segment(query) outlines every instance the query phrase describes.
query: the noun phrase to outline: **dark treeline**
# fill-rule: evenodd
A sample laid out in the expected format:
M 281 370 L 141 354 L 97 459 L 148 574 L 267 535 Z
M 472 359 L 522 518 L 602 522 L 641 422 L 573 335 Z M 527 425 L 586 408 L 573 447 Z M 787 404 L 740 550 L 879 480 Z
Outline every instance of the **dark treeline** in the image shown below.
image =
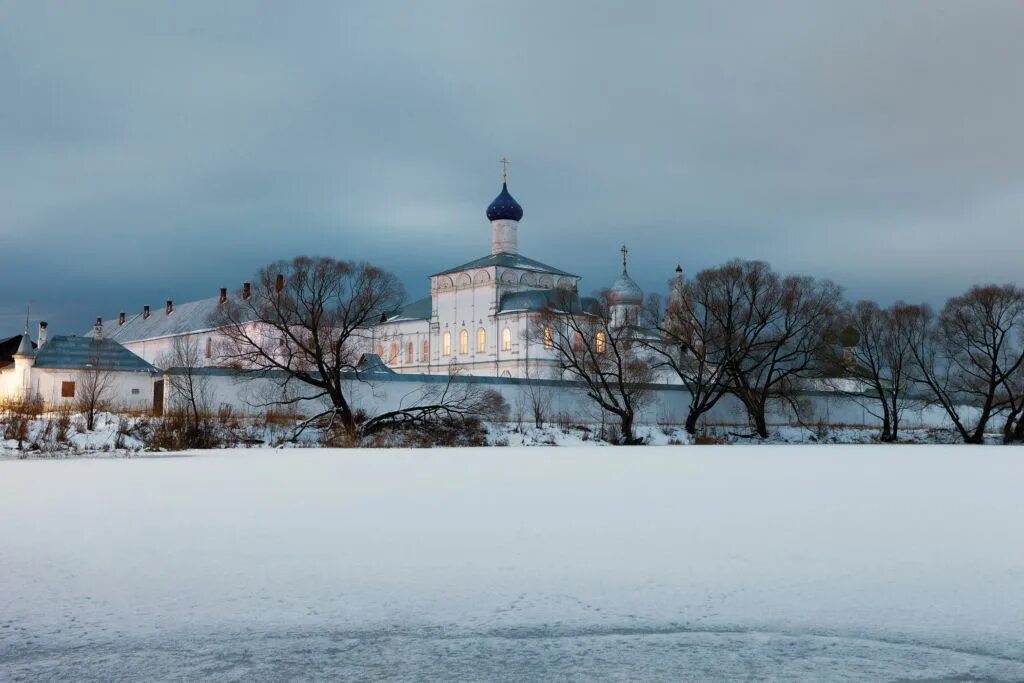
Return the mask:
M 881 421 L 881 441 L 898 441 L 901 418 L 908 407 L 934 405 L 942 408 L 965 443 L 983 443 L 985 432 L 1000 426 L 1005 443 L 1024 442 L 1024 290 L 1014 285 L 981 285 L 948 300 L 938 313 L 926 304 L 896 303 L 886 309 L 871 301 L 846 302 L 833 282 L 808 277 L 776 274 L 765 262 L 736 260 L 700 272 L 688 280 L 677 276 L 664 303 L 656 295 L 649 298 L 647 323 L 658 330 L 657 341 L 646 344 L 663 367 L 670 368 L 691 392 L 687 430 L 695 434 L 699 419 L 727 394 L 741 401 L 758 436 L 767 437 L 766 406 L 771 402 L 785 402 L 798 410 L 799 391 L 821 385 L 851 394 Z

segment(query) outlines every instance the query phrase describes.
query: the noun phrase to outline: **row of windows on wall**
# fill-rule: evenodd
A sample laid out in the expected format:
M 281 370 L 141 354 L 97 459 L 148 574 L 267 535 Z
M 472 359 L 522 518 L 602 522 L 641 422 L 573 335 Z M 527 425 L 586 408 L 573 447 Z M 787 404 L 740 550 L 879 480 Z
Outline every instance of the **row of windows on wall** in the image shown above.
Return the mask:
M 402 362 L 401 346 L 396 342 L 390 344 L 389 353 L 385 356 L 385 348 L 383 344 L 377 344 L 375 350 L 376 355 L 384 360 L 389 364 L 397 364 Z M 412 364 L 416 362 L 415 353 L 415 345 L 411 340 L 405 344 L 405 364 Z M 426 362 L 429 358 L 429 341 L 424 339 L 421 344 L 421 349 L 420 362 Z
M 375 353 L 389 364 L 402 363 L 401 346 L 397 343 L 391 343 L 389 352 L 386 356 L 384 344 L 377 344 Z M 458 333 L 459 355 L 469 355 L 469 331 L 464 329 Z M 487 334 L 485 328 L 478 328 L 476 335 L 476 353 L 485 353 Z M 512 342 L 511 328 L 505 327 L 501 334 L 501 351 L 510 353 Z M 595 337 L 595 352 L 605 354 L 607 347 L 607 339 L 604 331 L 598 331 Z M 442 334 L 442 356 L 452 356 L 452 333 L 447 331 Z M 551 327 L 545 327 L 543 333 L 543 347 L 547 350 L 554 349 L 554 335 Z M 405 364 L 416 363 L 414 342 L 408 341 L 405 346 Z M 422 340 L 420 362 L 427 362 L 429 358 L 429 340 Z M 574 340 L 576 348 L 582 348 L 583 343 L 582 335 L 577 332 Z

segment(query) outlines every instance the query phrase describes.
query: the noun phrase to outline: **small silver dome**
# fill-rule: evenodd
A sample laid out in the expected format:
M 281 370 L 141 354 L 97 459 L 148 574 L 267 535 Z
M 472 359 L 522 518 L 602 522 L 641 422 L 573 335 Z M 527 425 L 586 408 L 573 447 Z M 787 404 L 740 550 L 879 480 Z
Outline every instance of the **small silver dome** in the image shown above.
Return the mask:
M 620 278 L 615 281 L 610 290 L 611 303 L 618 305 L 641 305 L 643 302 L 643 292 L 637 284 L 628 275 L 627 261 L 628 249 L 624 244 L 620 250 L 622 254 L 622 273 Z
M 643 303 L 643 292 L 639 286 L 624 272 L 620 278 L 615 281 L 610 290 L 613 304 L 630 304 L 639 305 Z

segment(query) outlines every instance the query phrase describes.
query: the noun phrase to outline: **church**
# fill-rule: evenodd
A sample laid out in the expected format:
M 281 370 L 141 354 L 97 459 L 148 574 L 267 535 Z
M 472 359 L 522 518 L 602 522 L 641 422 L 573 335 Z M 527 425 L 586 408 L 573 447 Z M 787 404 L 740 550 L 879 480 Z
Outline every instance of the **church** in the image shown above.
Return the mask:
M 537 314 L 570 292 L 577 310 L 596 310 L 597 300 L 579 294 L 580 277 L 518 253 L 518 231 L 525 211 L 509 192 L 506 165 L 500 193 L 485 210 L 490 226 L 491 247 L 488 255 L 430 275 L 430 295 L 402 306 L 365 332 L 363 353 L 376 355 L 393 372 L 415 374 L 459 374 L 495 377 L 556 379 L 560 376 L 556 354 L 530 326 L 536 324 Z M 168 299 L 162 309 L 153 310 L 147 305 L 137 315 L 122 313 L 116 318 L 98 321 L 86 336 L 111 338 L 149 363 L 162 367 L 175 339 L 183 336 L 195 341 L 205 366 L 218 367 L 218 329 L 211 323 L 218 308 L 227 300 L 228 290 L 222 287 L 216 297 L 181 303 Z M 637 322 L 644 294 L 627 272 L 624 246 L 622 274 L 611 287 L 612 321 L 617 325 Z M 241 296 L 247 296 L 248 283 L 241 289 Z
M 519 253 L 518 233 L 524 210 L 508 191 L 507 171 L 503 173 L 501 191 L 485 211 L 490 225 L 491 245 L 490 254 L 430 275 L 430 295 L 405 306 L 373 327 L 370 348 L 393 370 L 400 373 L 451 374 L 542 379 L 560 379 L 557 354 L 544 340 L 545 334 L 529 328 L 536 323 L 537 314 L 559 301 L 564 303 L 564 290 L 570 291 L 573 305 L 584 311 L 598 311 L 597 300 L 579 294 L 580 277 Z M 628 274 L 623 247 L 623 273 L 611 288 L 613 322 L 637 322 L 644 294 Z

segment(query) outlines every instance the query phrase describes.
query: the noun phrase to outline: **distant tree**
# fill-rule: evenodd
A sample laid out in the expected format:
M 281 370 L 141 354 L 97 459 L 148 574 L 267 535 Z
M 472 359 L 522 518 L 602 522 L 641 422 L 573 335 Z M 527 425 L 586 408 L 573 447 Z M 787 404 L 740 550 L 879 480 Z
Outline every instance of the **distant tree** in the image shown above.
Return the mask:
M 767 408 L 772 401 L 784 401 L 799 413 L 796 397 L 805 379 L 820 376 L 825 347 L 835 340 L 841 289 L 830 281 L 801 276 L 779 276 L 765 262 L 735 260 L 700 273 L 697 278 L 700 288 L 698 312 L 692 323 L 695 329 L 700 329 L 700 343 L 712 345 L 701 353 L 708 368 L 704 373 L 720 373 L 725 376 L 706 379 L 704 394 L 714 400 L 723 380 L 728 386 L 728 391 L 743 404 L 758 436 L 767 438 Z
M 913 378 L 912 373 L 913 355 L 906 335 L 900 332 L 901 327 L 914 317 L 914 308 L 900 302 L 884 310 L 873 301 L 860 301 L 846 308 L 843 321 L 856 338 L 856 343 L 838 349 L 841 354 L 840 363 L 847 366 L 849 377 L 867 385 L 870 390 L 866 396 L 859 386 L 847 389 L 844 384 L 849 381 L 846 377 L 837 378 L 835 388 L 845 393 L 881 422 L 881 442 L 898 442 L 900 424 L 905 410 L 915 402 L 912 396 Z
M 528 340 L 553 351 L 564 377 L 582 383 L 587 397 L 603 410 L 617 417 L 622 444 L 641 443 L 635 433 L 635 422 L 640 410 L 650 398 L 650 384 L 653 379 L 652 362 L 638 341 L 636 327 L 612 325 L 610 294 L 602 291 L 593 307 L 584 311 L 576 291 L 570 288 L 559 288 L 550 304 L 539 314 L 527 333 Z
M 517 401 L 517 406 L 521 419 L 523 414 L 527 414 L 536 428 L 542 429 L 548 418 L 553 400 L 553 392 L 540 376 L 541 372 L 528 364 L 525 373 L 522 388 Z
M 648 298 L 647 311 L 648 324 L 659 331 L 658 339 L 643 342 L 661 366 L 669 368 L 687 389 L 690 397 L 685 426 L 688 433 L 695 435 L 699 419 L 713 408 L 730 389 L 728 370 L 729 353 L 741 350 L 731 343 L 734 338 L 732 334 L 738 321 L 734 318 L 736 299 L 720 289 L 725 283 L 718 268 L 700 272 L 692 282 L 686 282 L 681 275 L 670 283 L 670 292 L 663 310 L 656 294 Z
M 208 376 L 202 373 L 203 363 L 203 355 L 198 342 L 193 336 L 178 336 L 173 339 L 171 350 L 159 361 L 159 366 L 166 369 L 164 377 L 169 391 L 168 393 L 173 405 L 185 414 L 184 435 L 190 447 L 201 447 L 209 440 L 205 438 L 208 431 L 206 423 L 209 416 L 210 389 Z
M 271 263 L 258 272 L 248 297 L 235 296 L 221 307 L 214 320 L 223 338 L 220 354 L 225 363 L 239 372 L 254 376 L 278 377 L 283 396 L 274 403 L 281 405 L 310 401 L 326 402 L 328 408 L 317 417 L 327 416 L 352 436 L 357 430 L 355 412 L 345 388 L 345 382 L 359 376 L 358 362 L 364 350 L 369 328 L 404 302 L 405 291 L 395 275 L 369 264 L 325 258 L 298 257 L 292 260 Z
M 1024 342 L 1021 335 L 1024 322 L 1024 290 L 1012 285 L 973 286 L 965 295 L 951 298 L 937 317 L 928 306 L 918 306 L 908 317 L 903 331 L 914 357 L 915 379 L 927 389 L 933 402 L 942 407 L 965 443 L 981 444 L 991 418 L 1001 413 L 1009 413 L 1003 439 L 1011 440 L 1015 437 L 1014 410 L 1017 399 L 1014 392 L 1024 368 Z
M 78 371 L 76 379 L 75 396 L 76 410 L 84 416 L 87 430 L 92 431 L 95 427 L 96 416 L 100 413 L 110 409 L 114 378 L 112 368 L 97 354 L 91 354 L 84 368 Z

